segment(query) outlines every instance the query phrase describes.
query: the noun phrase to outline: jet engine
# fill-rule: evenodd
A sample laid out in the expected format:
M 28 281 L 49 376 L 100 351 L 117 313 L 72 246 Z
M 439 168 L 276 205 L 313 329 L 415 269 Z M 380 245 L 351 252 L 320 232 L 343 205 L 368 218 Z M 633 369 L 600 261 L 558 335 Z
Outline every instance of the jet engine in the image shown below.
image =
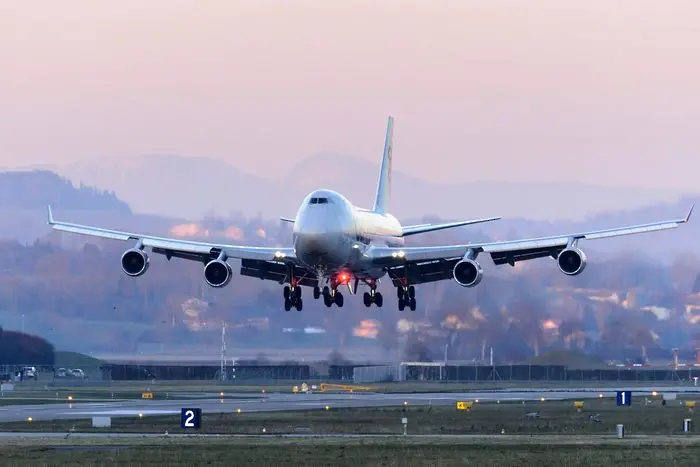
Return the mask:
M 483 277 L 483 271 L 481 265 L 476 261 L 472 259 L 463 259 L 456 264 L 453 269 L 453 278 L 458 284 L 464 287 L 473 287 L 480 283 Z
M 204 274 L 206 282 L 212 287 L 218 288 L 226 286 L 231 280 L 233 271 L 228 263 L 219 259 L 208 262 L 204 269 Z
M 587 261 L 585 253 L 581 250 L 577 248 L 567 248 L 560 252 L 557 258 L 557 264 L 559 268 L 564 274 L 573 276 L 581 273 L 585 268 Z
M 142 250 L 135 248 L 126 251 L 121 258 L 121 265 L 124 272 L 130 276 L 135 277 L 143 275 L 149 269 L 149 259 L 147 254 Z

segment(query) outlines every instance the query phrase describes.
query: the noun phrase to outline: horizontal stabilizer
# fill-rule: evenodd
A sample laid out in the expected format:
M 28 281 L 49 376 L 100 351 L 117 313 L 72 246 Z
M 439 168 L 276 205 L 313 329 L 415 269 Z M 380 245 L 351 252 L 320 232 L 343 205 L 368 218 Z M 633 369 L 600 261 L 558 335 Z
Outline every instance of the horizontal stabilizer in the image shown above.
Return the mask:
M 501 217 L 493 217 L 474 220 L 446 223 L 434 224 L 422 224 L 402 227 L 402 237 L 423 233 L 446 229 L 456 227 L 483 223 L 501 219 Z
M 280 220 L 286 222 L 294 223 L 296 221 L 292 218 L 284 217 L 280 217 Z

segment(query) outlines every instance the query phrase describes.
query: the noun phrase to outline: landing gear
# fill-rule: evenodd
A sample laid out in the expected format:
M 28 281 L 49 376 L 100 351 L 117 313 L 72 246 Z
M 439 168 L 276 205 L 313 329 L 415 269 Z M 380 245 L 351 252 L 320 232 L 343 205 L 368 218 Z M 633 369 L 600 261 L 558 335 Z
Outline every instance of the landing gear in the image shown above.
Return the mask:
M 334 288 L 332 290 L 329 286 L 324 286 L 322 294 L 323 295 L 324 303 L 327 307 L 331 307 L 334 303 L 339 307 L 343 307 L 344 302 L 344 298 L 341 292 Z
M 376 291 L 376 287 L 373 287 L 370 292 L 365 292 L 363 295 L 363 302 L 366 307 L 370 307 L 374 303 L 377 307 L 381 308 L 383 305 L 383 297 L 381 293 Z
M 302 311 L 303 305 L 302 294 L 302 290 L 300 286 L 296 286 L 285 286 L 283 290 L 284 300 L 284 307 L 285 311 L 290 311 L 292 307 L 296 307 L 297 311 Z
M 319 299 L 321 294 L 320 288 L 317 286 L 316 285 L 313 289 L 313 298 L 315 299 Z
M 403 311 L 407 305 L 411 311 L 415 311 L 416 309 L 415 289 L 413 285 L 405 287 L 397 287 L 397 291 L 398 305 L 399 311 Z

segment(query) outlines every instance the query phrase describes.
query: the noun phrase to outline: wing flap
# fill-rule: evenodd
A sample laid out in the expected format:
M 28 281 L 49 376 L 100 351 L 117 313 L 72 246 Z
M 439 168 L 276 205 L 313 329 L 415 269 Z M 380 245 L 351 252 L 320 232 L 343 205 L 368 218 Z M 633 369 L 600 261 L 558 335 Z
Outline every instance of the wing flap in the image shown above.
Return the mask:
M 414 263 L 409 262 L 401 265 L 388 268 L 388 274 L 394 286 L 398 287 L 402 284 L 402 280 L 406 280 L 410 284 L 415 285 L 451 279 L 454 266 L 460 259 L 453 259 L 451 260 L 438 260 L 426 262 Z
M 284 262 L 274 261 L 266 261 L 246 259 L 242 259 L 240 273 L 243 276 L 273 281 L 280 283 L 284 283 L 287 279 L 289 268 Z M 301 271 L 295 267 L 295 273 L 299 275 L 297 279 L 299 285 L 312 287 L 316 286 L 318 282 L 317 278 L 305 270 L 300 274 Z

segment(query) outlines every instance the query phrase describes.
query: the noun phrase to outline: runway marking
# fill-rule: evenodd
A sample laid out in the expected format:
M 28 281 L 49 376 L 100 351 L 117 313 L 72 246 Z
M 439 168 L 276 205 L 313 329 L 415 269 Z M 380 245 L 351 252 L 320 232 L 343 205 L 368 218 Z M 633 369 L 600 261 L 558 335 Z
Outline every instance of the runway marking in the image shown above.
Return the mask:
M 59 413 L 59 415 L 89 415 L 98 416 L 103 415 L 126 416 L 130 415 L 137 416 L 140 414 L 147 415 L 160 415 L 177 414 L 181 412 L 178 410 L 114 410 L 110 411 L 99 411 L 79 412 L 75 411 Z

